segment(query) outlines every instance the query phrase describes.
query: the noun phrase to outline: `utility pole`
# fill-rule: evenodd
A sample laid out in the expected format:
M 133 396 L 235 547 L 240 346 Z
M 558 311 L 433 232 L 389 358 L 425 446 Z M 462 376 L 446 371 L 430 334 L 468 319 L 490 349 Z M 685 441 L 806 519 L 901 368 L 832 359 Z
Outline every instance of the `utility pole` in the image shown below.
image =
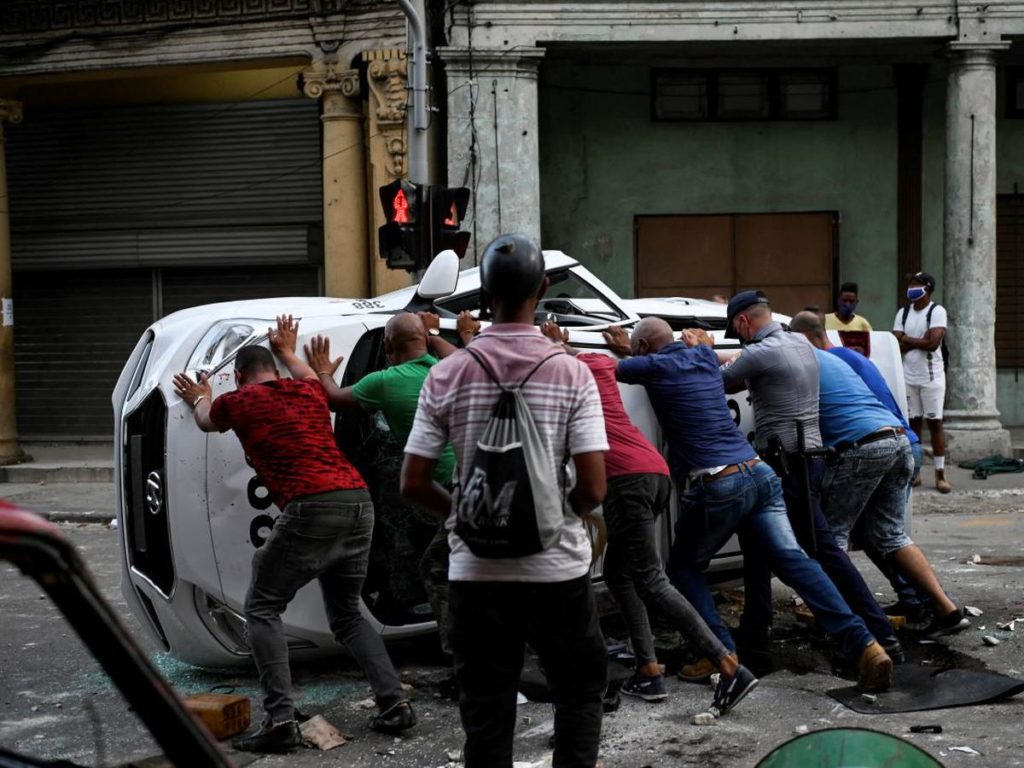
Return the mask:
M 411 64 L 410 91 L 407 106 L 408 144 L 408 179 L 416 184 L 428 185 L 428 174 L 427 150 L 428 106 L 427 65 L 427 42 L 426 14 L 424 0 L 398 0 L 401 7 L 408 20 L 409 58 Z

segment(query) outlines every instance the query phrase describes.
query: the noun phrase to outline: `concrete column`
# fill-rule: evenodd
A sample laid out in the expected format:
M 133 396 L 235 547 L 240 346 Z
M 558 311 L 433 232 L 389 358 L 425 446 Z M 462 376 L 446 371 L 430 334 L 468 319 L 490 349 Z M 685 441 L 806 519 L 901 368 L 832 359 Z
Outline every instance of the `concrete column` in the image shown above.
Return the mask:
M 943 303 L 949 314 L 948 343 L 950 354 L 944 419 L 948 453 L 956 462 L 993 454 L 1010 455 L 1010 433 L 1002 427 L 996 407 L 996 365 L 994 343 L 996 281 L 996 53 L 1008 47 L 1010 43 L 993 41 L 983 43 L 951 42 L 947 77 Z
M 323 129 L 323 183 L 324 279 L 325 295 L 336 297 L 366 297 L 369 293 L 369 241 L 367 229 L 365 168 L 365 150 L 363 134 L 363 114 L 358 70 L 341 68 L 335 56 L 316 61 L 304 74 L 304 94 L 321 100 Z
M 6 177 L 6 166 L 3 130 L 3 122 L 19 123 L 22 118 L 21 103 L 14 101 L 0 99 L 0 298 L 3 312 L 0 318 L 0 465 L 16 463 L 27 458 L 19 446 L 16 426 L 14 345 L 11 241 L 9 223 L 9 202 Z
M 522 232 L 540 242 L 539 128 L 537 81 L 543 50 L 538 48 L 508 49 L 472 49 L 444 47 L 437 50 L 446 68 L 448 100 L 448 186 L 468 186 L 473 192 L 468 215 L 462 226 L 473 235 L 466 255 L 470 265 L 491 239 L 501 233 Z
M 363 52 L 362 57 L 367 67 L 367 80 L 369 87 L 369 101 L 366 125 L 367 145 L 367 164 L 366 168 L 368 211 L 368 232 L 370 240 L 370 289 L 373 296 L 408 286 L 411 282 L 411 276 L 403 270 L 388 269 L 385 260 L 379 258 L 377 231 L 387 222 L 379 202 L 378 188 L 405 176 L 407 152 L 406 107 L 408 98 L 407 85 L 408 66 L 405 51 L 398 49 L 380 49 Z

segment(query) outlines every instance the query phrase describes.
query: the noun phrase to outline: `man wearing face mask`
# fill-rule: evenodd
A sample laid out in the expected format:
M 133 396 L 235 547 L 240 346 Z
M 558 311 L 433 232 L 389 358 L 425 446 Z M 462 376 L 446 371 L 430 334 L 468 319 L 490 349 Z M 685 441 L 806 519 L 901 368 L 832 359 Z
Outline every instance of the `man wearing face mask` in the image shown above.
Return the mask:
M 911 278 L 907 292 L 909 305 L 898 310 L 892 331 L 899 341 L 902 352 L 911 429 L 923 437 L 922 420 L 927 421 L 932 446 L 936 488 L 941 493 L 949 493 L 952 489 L 944 473 L 945 445 L 943 426 L 943 408 L 945 396 L 945 366 L 941 349 L 947 325 L 947 314 L 945 309 L 931 300 L 936 284 L 934 277 L 927 273 L 918 272 Z M 920 485 L 921 480 L 918 476 L 913 485 Z
M 836 312 L 827 314 L 825 318 L 825 330 L 852 331 L 860 331 L 869 332 L 873 330 L 867 319 L 855 313 L 859 302 L 858 295 L 858 284 L 853 282 L 846 282 L 841 285 L 836 307 Z

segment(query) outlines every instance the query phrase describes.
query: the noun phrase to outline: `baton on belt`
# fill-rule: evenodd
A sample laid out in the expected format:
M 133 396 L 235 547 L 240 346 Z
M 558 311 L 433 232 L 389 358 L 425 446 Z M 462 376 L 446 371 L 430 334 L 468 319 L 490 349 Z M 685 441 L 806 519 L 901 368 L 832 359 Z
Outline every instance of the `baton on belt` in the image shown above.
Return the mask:
M 796 421 L 797 443 L 797 470 L 799 474 L 800 488 L 804 498 L 807 530 L 806 542 L 808 555 L 814 556 L 817 550 L 816 534 L 810 483 L 809 461 L 811 457 L 806 448 L 804 427 L 801 421 Z

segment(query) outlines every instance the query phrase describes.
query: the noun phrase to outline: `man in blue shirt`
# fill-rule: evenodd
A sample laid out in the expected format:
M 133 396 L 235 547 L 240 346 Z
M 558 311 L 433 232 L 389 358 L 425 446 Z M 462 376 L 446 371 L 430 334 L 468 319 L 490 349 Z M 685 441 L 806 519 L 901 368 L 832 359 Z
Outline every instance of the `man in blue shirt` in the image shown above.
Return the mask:
M 822 507 L 840 545 L 846 547 L 852 529 L 860 517 L 865 515 L 865 534 L 871 545 L 884 555 L 903 576 L 929 595 L 936 607 L 936 619 L 928 629 L 930 636 L 951 634 L 964 630 L 970 622 L 959 608 L 949 599 L 924 555 L 906 534 L 904 522 L 906 492 L 913 470 L 913 460 L 909 442 L 899 421 L 872 393 L 850 366 L 834 355 L 815 348 L 820 370 L 819 395 L 819 421 L 823 443 L 836 451 L 836 458 L 829 462 L 821 487 Z
M 794 316 L 790 324 L 791 331 L 802 333 L 814 347 L 835 355 L 848 364 L 860 377 L 876 397 L 900 423 L 905 430 L 914 456 L 914 473 L 905 493 L 909 503 L 913 480 L 921 469 L 921 447 L 919 439 L 906 420 L 892 392 L 878 368 L 869 358 L 851 348 L 833 345 L 818 315 L 812 312 L 801 312 Z M 928 596 L 906 581 L 885 557 L 864 536 L 865 525 L 862 519 L 855 526 L 851 536 L 854 543 L 862 547 L 868 556 L 890 582 L 897 596 L 897 602 L 884 608 L 887 614 L 904 616 L 910 629 L 926 629 L 931 619 L 931 610 L 928 604 Z M 905 528 L 907 524 L 906 507 L 904 514 Z
M 845 655 L 858 663 L 858 685 L 864 690 L 886 690 L 891 684 L 892 661 L 859 618 L 855 616 L 820 566 L 801 549 L 788 519 L 779 479 L 769 466 L 760 460 L 731 418 L 716 354 L 704 338 L 690 331 L 683 331 L 684 343 L 673 340 L 671 327 L 661 318 L 648 317 L 639 322 L 627 343 L 625 331 L 617 327 L 605 334 L 613 350 L 633 357 L 618 362 L 617 377 L 621 382 L 644 385 L 668 443 L 670 467 L 678 489 L 690 484 L 682 497 L 669 566 L 670 579 L 701 614 L 726 647 L 735 649 L 734 641 L 718 613 L 702 572 L 712 556 L 736 531 L 744 552 L 756 552 L 785 583 L 797 591 L 814 613 L 823 630 L 839 640 Z

